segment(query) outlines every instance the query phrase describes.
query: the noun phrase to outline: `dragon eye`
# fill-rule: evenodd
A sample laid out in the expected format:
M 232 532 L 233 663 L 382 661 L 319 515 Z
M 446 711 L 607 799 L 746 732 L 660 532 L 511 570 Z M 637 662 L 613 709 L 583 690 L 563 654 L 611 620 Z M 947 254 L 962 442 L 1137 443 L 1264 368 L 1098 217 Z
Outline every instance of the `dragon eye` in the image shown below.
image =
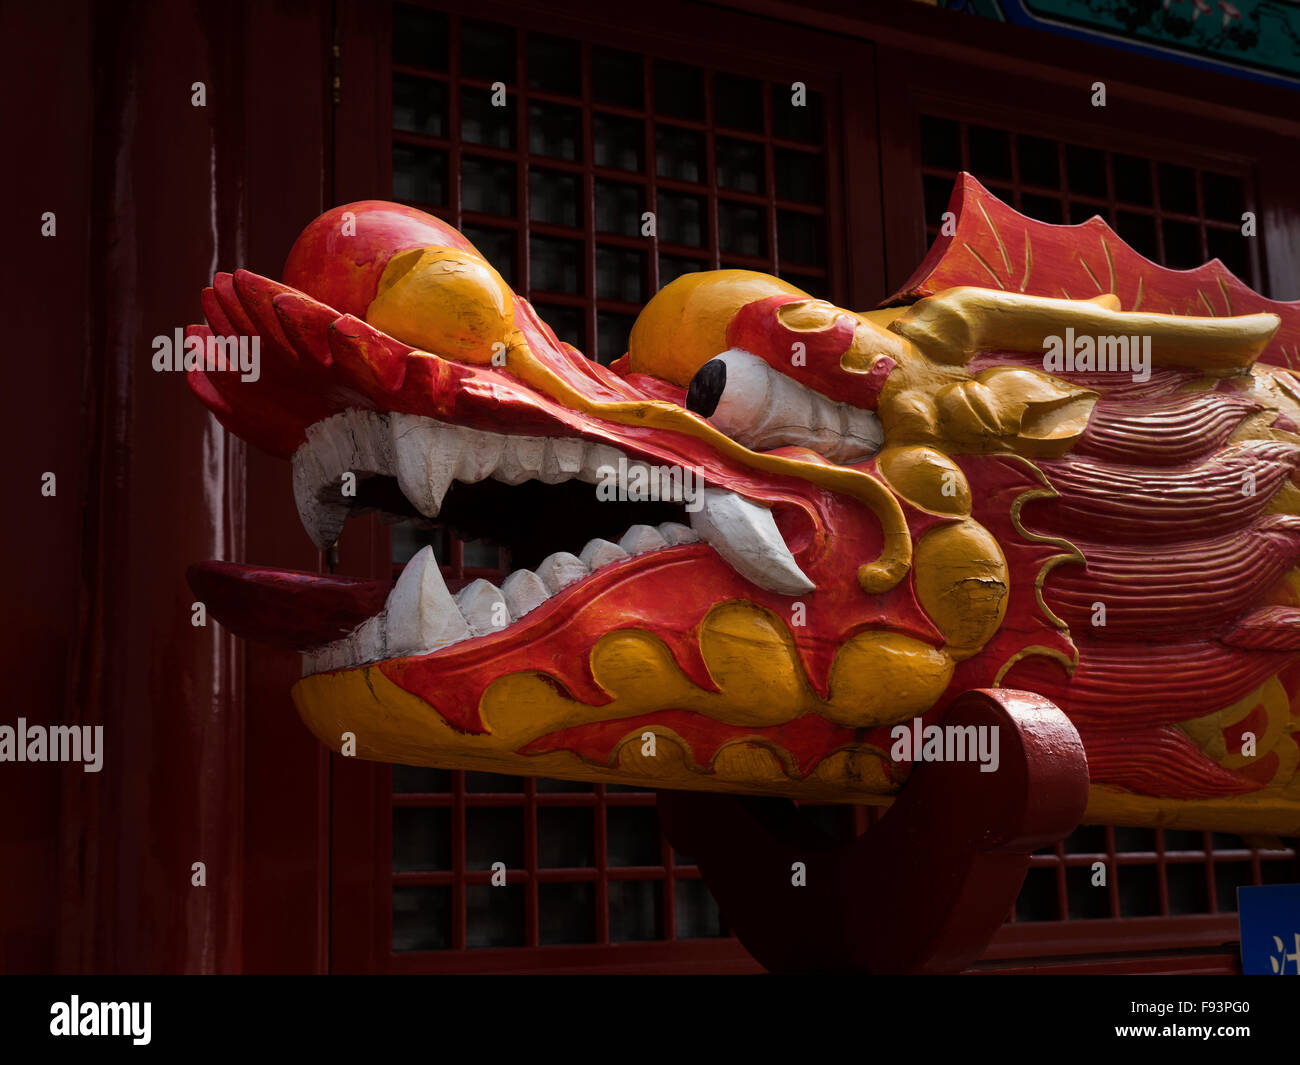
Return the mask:
M 703 364 L 691 379 L 686 399 L 686 408 L 707 419 L 720 430 L 752 450 L 768 450 L 787 445 L 805 446 L 838 463 L 856 462 L 878 452 L 884 438 L 880 422 L 872 412 L 832 400 L 800 384 L 751 353 L 732 348 Z

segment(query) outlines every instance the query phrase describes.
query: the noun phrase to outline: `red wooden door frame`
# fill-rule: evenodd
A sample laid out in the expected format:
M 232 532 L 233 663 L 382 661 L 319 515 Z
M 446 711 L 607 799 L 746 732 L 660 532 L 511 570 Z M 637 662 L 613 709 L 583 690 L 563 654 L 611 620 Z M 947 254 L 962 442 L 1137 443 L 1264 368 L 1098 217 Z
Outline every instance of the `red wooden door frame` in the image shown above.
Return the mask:
M 290 657 L 242 647 L 218 626 L 193 627 L 185 567 L 195 559 L 260 557 L 312 569 L 317 559 L 297 530 L 286 463 L 248 451 L 194 402 L 180 376 L 151 371 L 152 338 L 201 319 L 198 296 L 215 269 L 245 267 L 276 277 L 296 232 L 325 205 L 327 2 L 283 6 L 248 2 L 191 7 L 140 3 L 97 7 L 89 17 L 86 100 L 90 159 L 61 210 L 59 256 L 64 265 L 84 258 L 76 243 L 79 223 L 88 239 L 86 315 L 77 349 L 67 353 L 64 387 L 75 396 L 76 369 L 83 372 L 84 417 L 58 417 L 50 428 L 82 436 L 80 463 L 61 472 L 56 545 L 72 523 L 79 539 L 81 588 L 70 630 L 65 703 L 49 708 L 49 718 L 104 728 L 104 768 L 97 775 L 64 766 L 61 810 L 58 951 L 48 967 L 75 972 L 221 972 L 323 968 L 323 899 L 327 893 L 325 760 L 315 742 L 298 726 L 287 693 L 299 667 Z M 68 271 L 30 269 L 16 298 L 58 317 L 54 295 L 76 300 L 76 286 L 51 291 L 50 280 Z M 42 24 L 64 40 L 68 13 L 45 8 Z M 65 153 L 29 153 L 27 167 L 59 166 Z M 205 84 L 205 106 L 192 104 L 193 81 Z M 206 867 L 206 886 L 191 884 L 195 861 Z M 57 676 L 48 677 L 46 692 L 61 694 Z M 63 557 L 46 559 L 49 569 L 70 565 Z M 175 56 L 188 56 L 180 77 Z

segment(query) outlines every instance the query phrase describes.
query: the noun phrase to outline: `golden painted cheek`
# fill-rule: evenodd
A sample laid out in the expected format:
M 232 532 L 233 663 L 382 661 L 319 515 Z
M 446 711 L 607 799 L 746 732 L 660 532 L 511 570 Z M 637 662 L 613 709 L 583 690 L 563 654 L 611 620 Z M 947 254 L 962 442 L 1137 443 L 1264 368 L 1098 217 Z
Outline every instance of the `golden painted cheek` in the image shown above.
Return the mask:
M 878 468 L 895 492 L 916 506 L 932 513 L 966 517 L 971 512 L 971 495 L 969 485 L 961 469 L 948 457 L 935 449 L 922 446 L 904 446 L 885 449 L 877 458 Z
M 957 660 L 968 658 L 978 652 L 997 630 L 1005 615 L 1009 591 L 1009 578 L 1005 559 L 997 542 L 989 532 L 971 518 L 933 529 L 917 542 L 914 561 L 915 585 L 918 600 L 936 626 L 948 641 L 946 649 Z

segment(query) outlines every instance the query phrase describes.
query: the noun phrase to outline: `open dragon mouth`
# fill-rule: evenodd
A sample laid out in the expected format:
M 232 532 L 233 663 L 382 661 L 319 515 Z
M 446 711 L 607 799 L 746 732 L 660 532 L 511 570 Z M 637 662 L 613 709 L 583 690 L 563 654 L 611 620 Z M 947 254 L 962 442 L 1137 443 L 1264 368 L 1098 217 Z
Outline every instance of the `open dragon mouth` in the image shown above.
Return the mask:
M 716 553 L 746 579 L 779 595 L 812 590 L 769 508 L 707 481 L 697 468 L 654 464 L 654 458 L 584 438 L 516 435 L 466 428 L 423 416 L 353 409 L 313 424 L 293 459 L 293 487 L 301 520 L 311 540 L 324 550 L 335 542 L 350 514 L 374 511 L 386 522 L 443 527 L 464 538 L 505 545 L 516 567 L 497 586 L 482 578 L 452 589 L 445 581 L 429 546 L 412 557 L 396 584 L 330 579 L 214 563 L 200 564 L 191 571 L 197 586 L 236 633 L 287 645 L 305 653 L 305 674 L 351 668 L 395 657 L 434 654 L 466 640 L 504 633 L 554 599 L 580 598 L 588 581 L 646 572 L 678 557 Z M 252 584 L 262 594 L 222 594 L 228 583 Z M 291 623 L 284 623 L 287 597 L 301 605 Z M 315 595 L 302 595 L 304 583 L 315 585 Z

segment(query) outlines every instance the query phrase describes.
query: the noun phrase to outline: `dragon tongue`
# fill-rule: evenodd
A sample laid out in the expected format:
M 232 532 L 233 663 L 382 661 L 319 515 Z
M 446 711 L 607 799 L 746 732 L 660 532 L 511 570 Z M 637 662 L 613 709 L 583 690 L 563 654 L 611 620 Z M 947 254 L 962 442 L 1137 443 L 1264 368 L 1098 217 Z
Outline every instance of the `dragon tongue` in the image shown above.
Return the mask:
M 340 577 L 215 561 L 192 564 L 187 571 L 187 582 L 210 616 L 240 637 L 300 651 L 335 641 L 381 610 L 391 585 L 385 581 Z

